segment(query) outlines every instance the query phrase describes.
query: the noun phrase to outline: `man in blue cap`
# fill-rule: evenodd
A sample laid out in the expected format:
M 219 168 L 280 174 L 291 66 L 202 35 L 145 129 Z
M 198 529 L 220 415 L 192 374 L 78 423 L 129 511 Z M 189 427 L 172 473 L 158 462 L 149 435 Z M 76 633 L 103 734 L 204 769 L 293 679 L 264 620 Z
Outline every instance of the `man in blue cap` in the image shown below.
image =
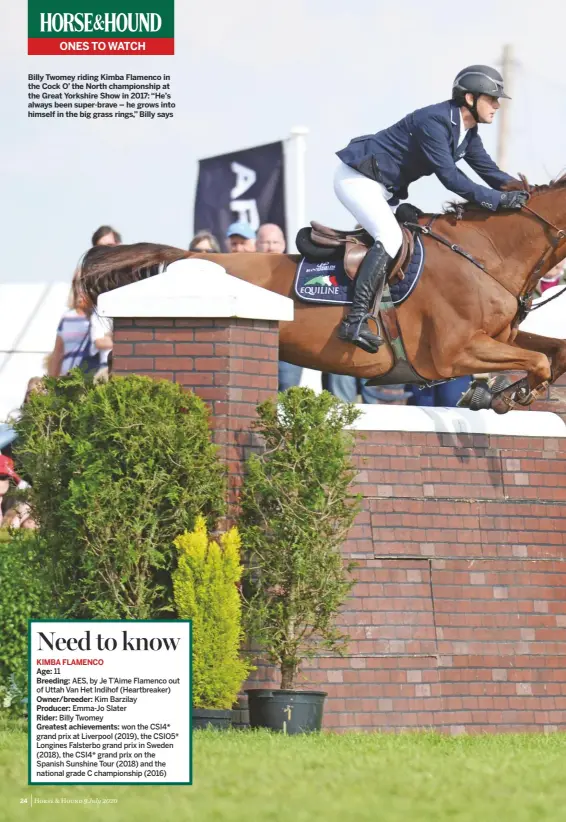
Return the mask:
M 255 240 L 256 242 L 256 232 L 249 223 L 240 221 L 231 224 L 228 229 L 226 235 L 227 245 L 228 251 L 232 253 L 247 252 L 254 252 L 256 249 Z

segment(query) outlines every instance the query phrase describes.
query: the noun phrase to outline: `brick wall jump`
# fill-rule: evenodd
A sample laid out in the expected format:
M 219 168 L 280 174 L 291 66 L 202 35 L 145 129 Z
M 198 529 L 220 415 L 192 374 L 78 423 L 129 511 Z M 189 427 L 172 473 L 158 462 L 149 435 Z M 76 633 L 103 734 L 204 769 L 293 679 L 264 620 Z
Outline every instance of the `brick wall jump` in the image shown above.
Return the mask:
M 364 506 L 344 548 L 344 555 L 357 560 L 357 583 L 339 618 L 351 641 L 346 658 L 319 657 L 306 667 L 300 684 L 328 690 L 324 727 L 335 730 L 394 730 L 432 727 L 451 733 L 522 730 L 553 730 L 566 728 L 566 440 L 545 438 L 378 432 L 365 432 L 355 451 Z M 250 429 L 257 404 L 277 391 L 278 323 L 254 320 L 116 319 L 113 373 L 134 372 L 177 382 L 201 395 L 211 406 L 213 433 L 228 467 L 231 504 L 236 503 L 244 462 L 254 443 Z M 275 672 L 261 663 L 248 686 L 277 683 Z
M 117 319 L 114 324 L 113 374 L 135 373 L 176 382 L 193 391 L 207 402 L 211 410 L 211 422 L 214 439 L 221 449 L 221 455 L 227 464 L 230 491 L 229 502 L 235 505 L 237 490 L 241 484 L 245 461 L 254 442 L 249 423 L 256 417 L 256 404 L 276 395 L 278 383 L 278 322 L 238 319 Z
M 351 638 L 347 658 L 320 657 L 304 670 L 302 684 L 328 690 L 324 727 L 339 730 L 396 730 L 432 727 L 451 733 L 565 729 L 566 717 L 566 442 L 558 439 L 380 432 L 365 432 L 355 452 L 364 507 L 343 551 L 358 562 L 357 583 L 339 620 Z M 276 673 L 263 666 L 254 676 L 255 683 L 277 683 Z

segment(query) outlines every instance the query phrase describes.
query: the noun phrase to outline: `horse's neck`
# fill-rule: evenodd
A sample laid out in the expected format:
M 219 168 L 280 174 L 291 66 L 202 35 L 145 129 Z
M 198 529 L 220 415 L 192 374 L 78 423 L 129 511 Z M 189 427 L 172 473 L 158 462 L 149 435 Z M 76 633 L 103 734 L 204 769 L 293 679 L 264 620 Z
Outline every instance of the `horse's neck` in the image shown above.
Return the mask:
M 508 213 L 504 222 L 497 218 L 490 220 L 488 234 L 501 259 L 497 278 L 511 291 L 518 294 L 535 287 L 538 281 L 554 266 L 566 257 L 566 241 L 553 248 L 553 243 L 556 239 L 554 230 L 529 212 L 523 211 L 519 213 Z M 566 228 L 566 208 L 553 208 L 548 196 L 541 195 L 532 201 L 532 209 L 558 228 Z M 564 190 L 562 199 L 566 206 L 566 192 Z

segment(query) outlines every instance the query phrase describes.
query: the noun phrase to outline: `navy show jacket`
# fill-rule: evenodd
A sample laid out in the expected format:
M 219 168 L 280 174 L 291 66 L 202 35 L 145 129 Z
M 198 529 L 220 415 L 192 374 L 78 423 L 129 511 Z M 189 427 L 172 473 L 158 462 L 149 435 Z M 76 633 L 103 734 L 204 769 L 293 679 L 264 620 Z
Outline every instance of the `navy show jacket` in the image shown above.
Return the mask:
M 353 139 L 347 147 L 337 152 L 337 156 L 345 163 L 363 174 L 384 184 L 397 201 L 408 197 L 408 185 L 422 177 L 435 174 L 447 189 L 467 200 L 474 201 L 491 210 L 497 210 L 501 196 L 499 188 L 515 179 L 501 171 L 485 150 L 476 126 L 468 130 L 463 142 L 458 146 L 460 127 L 460 114 L 458 105 L 450 100 L 414 111 L 390 127 L 372 135 L 366 135 Z M 491 188 L 474 183 L 456 165 L 456 161 L 464 159 Z

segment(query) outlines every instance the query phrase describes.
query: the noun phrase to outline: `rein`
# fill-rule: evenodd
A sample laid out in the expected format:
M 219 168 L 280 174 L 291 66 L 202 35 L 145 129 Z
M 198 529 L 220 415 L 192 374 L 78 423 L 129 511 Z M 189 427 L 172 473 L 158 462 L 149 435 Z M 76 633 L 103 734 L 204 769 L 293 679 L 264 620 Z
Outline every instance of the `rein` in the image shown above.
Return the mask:
M 556 236 L 552 238 L 550 246 L 544 253 L 527 281 L 527 283 L 537 275 L 539 274 L 549 255 L 559 247 L 566 238 L 566 230 L 559 228 L 536 212 L 532 208 L 525 204 L 521 207 L 526 210 L 547 227 L 552 229 L 556 232 Z
M 543 301 L 535 305 L 530 307 L 529 311 L 534 311 L 540 308 L 544 305 L 562 295 L 566 290 L 566 286 L 564 286 L 559 292 L 552 296 L 547 298 Z
M 560 243 L 560 241 L 566 238 L 566 229 L 560 229 L 548 220 L 541 215 L 534 211 L 529 205 L 523 204 L 522 208 L 530 213 L 542 222 L 542 223 L 551 228 L 556 232 L 556 236 L 557 242 L 551 247 L 556 248 Z
M 531 292 L 528 291 L 528 287 L 532 280 L 540 278 L 540 273 L 548 258 L 562 243 L 566 238 L 566 230 L 559 228 L 526 204 L 523 204 L 522 209 L 530 213 L 544 225 L 555 232 L 550 244 L 541 257 L 533 270 L 527 279 L 522 292 L 518 298 L 519 304 L 518 319 L 518 323 L 524 319 L 530 311 L 536 310 L 562 294 L 566 287 L 556 294 L 533 307 L 532 304 Z

